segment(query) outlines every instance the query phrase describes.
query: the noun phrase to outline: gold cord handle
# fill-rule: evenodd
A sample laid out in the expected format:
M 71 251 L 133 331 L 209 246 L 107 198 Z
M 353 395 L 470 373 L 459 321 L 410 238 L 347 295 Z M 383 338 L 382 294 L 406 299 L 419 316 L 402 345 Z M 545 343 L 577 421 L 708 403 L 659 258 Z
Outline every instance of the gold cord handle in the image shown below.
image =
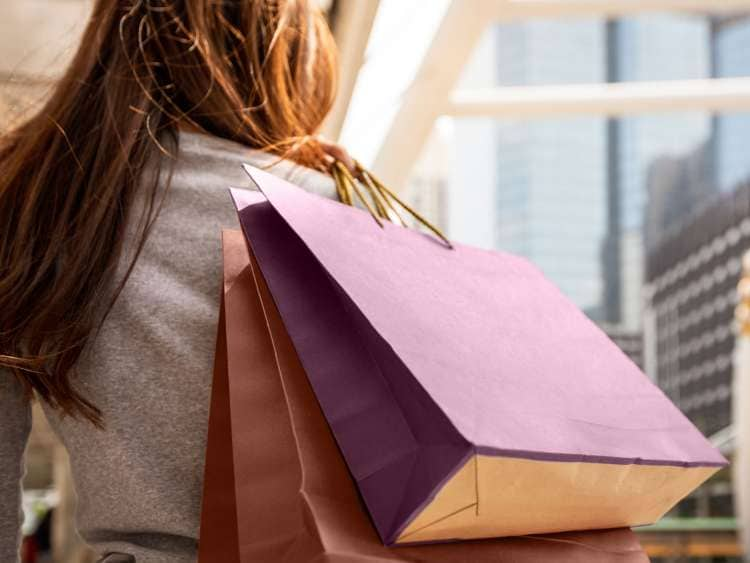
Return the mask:
M 441 231 L 384 185 L 370 172 L 363 167 L 359 162 L 355 161 L 355 175 L 350 171 L 348 167 L 338 160 L 334 160 L 331 170 L 335 183 L 338 197 L 341 202 L 348 205 L 354 205 L 355 196 L 365 206 L 379 226 L 383 227 L 383 220 L 400 223 L 403 227 L 408 225 L 398 210 L 398 207 L 410 214 L 417 222 L 425 227 L 441 240 L 451 250 L 453 246 L 447 237 Z

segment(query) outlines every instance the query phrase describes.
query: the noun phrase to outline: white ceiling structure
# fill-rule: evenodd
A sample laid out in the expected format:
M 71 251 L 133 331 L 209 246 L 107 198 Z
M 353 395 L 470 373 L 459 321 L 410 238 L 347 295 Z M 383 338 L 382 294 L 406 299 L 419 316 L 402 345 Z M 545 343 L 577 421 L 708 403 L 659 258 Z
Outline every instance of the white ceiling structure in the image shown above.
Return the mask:
M 750 79 L 740 78 L 681 81 L 521 87 L 515 86 L 469 91 L 455 91 L 461 72 L 485 29 L 493 23 L 539 18 L 610 17 L 659 12 L 717 14 L 750 10 L 750 0 L 451 0 L 426 2 L 395 0 L 382 0 L 372 32 L 377 35 L 382 12 L 398 3 L 402 12 L 401 20 L 409 20 L 403 33 L 380 41 L 380 45 L 368 47 L 359 76 L 342 130 L 341 140 L 385 181 L 396 188 L 403 187 L 437 119 L 443 115 L 463 117 L 516 117 L 533 118 L 572 114 L 621 115 L 637 113 L 701 110 L 716 112 L 750 110 Z M 437 12 L 432 30 L 424 45 L 415 46 L 408 41 L 410 32 L 422 20 L 427 20 Z M 396 64 L 405 64 L 410 48 L 420 52 L 419 64 L 406 82 L 398 83 Z M 368 93 L 369 105 L 357 99 L 360 92 Z M 342 4 L 355 4 L 360 0 L 338 0 Z M 398 14 L 390 19 L 400 24 Z M 377 107 L 384 99 L 391 103 Z M 380 67 L 378 72 L 368 67 Z

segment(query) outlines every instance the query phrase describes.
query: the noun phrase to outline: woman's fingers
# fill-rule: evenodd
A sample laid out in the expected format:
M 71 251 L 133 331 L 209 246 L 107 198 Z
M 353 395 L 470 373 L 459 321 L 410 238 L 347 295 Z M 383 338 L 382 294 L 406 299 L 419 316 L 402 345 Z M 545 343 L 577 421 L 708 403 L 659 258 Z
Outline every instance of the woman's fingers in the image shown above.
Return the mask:
M 319 142 L 321 147 L 328 155 L 344 164 L 352 174 L 356 174 L 356 165 L 354 159 L 349 155 L 348 151 L 340 145 L 326 141 L 321 139 Z

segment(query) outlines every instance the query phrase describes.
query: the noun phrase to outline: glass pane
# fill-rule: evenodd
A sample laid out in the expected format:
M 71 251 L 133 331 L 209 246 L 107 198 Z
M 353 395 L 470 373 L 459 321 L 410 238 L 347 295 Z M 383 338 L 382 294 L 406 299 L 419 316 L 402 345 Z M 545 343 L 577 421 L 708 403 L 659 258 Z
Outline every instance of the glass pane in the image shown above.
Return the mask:
M 607 30 L 612 67 L 610 81 L 692 79 L 709 77 L 711 73 L 710 43 L 711 39 L 711 18 L 701 16 L 667 14 L 656 15 L 652 14 L 621 19 L 610 23 Z
M 747 13 L 740 13 L 727 17 L 664 13 L 641 15 L 611 20 L 592 18 L 549 20 L 538 19 L 493 25 L 489 31 L 496 53 L 494 65 L 485 69 L 495 85 L 505 86 L 659 80 L 682 80 L 706 78 L 713 76 L 750 76 L 750 41 L 747 30 L 750 24 Z M 473 58 L 482 58 L 480 45 Z M 469 86 L 463 81 L 460 86 Z
M 602 82 L 606 80 L 606 26 L 604 20 L 591 18 L 582 20 L 535 20 L 494 26 L 494 33 L 497 52 L 496 81 L 497 85 L 534 85 L 568 83 Z

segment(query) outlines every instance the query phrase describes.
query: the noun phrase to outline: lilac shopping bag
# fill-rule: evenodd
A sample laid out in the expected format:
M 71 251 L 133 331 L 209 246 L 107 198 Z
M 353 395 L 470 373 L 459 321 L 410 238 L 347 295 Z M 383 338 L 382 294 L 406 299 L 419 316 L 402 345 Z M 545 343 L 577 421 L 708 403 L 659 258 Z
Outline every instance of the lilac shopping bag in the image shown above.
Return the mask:
M 458 245 L 451 249 L 430 236 L 392 224 L 378 226 L 366 212 L 310 194 L 259 169 L 245 167 L 266 200 L 244 190 L 232 190 L 242 228 L 319 403 L 382 540 L 388 545 L 621 527 L 652 523 L 727 462 L 649 379 L 532 264 L 516 256 Z

